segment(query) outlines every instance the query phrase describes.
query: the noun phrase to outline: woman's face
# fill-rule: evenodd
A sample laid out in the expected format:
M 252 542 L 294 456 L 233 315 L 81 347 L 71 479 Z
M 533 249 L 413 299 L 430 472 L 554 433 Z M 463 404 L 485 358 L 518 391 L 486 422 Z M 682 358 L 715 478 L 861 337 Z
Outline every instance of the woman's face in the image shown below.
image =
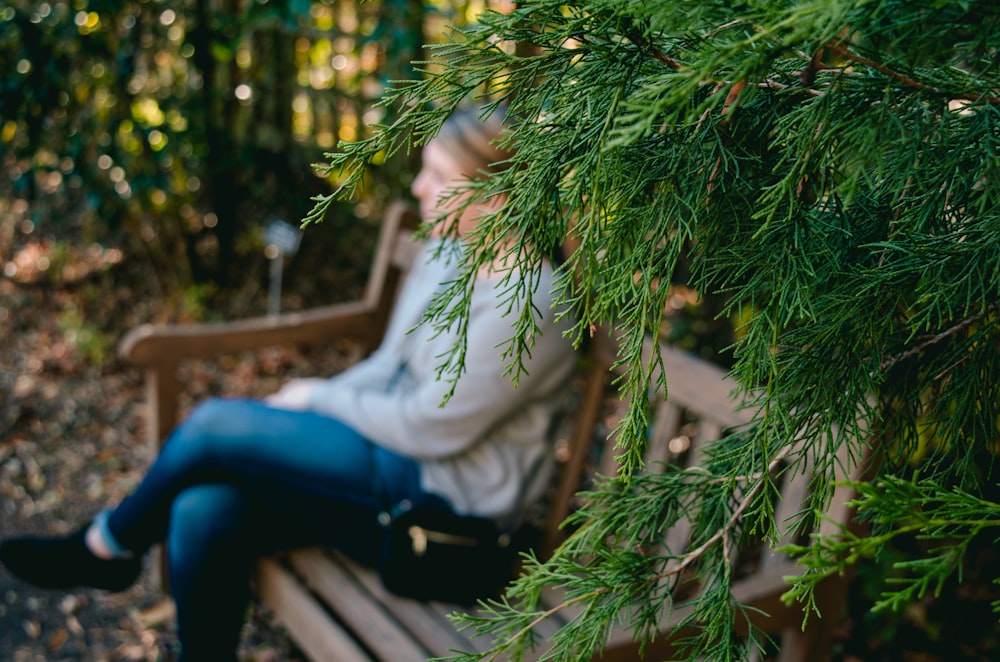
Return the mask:
M 440 221 L 436 220 L 443 214 L 459 206 L 462 198 L 458 196 L 447 197 L 454 189 L 468 180 L 468 174 L 464 172 L 457 159 L 451 155 L 443 144 L 436 139 L 431 141 L 422 149 L 422 166 L 411 186 L 411 191 L 419 203 L 421 217 L 424 222 L 437 223 L 431 232 L 432 236 L 456 235 L 460 237 L 465 236 L 473 228 L 480 217 L 485 213 L 492 210 L 493 205 L 471 205 L 465 208 L 457 220 L 452 214 Z M 442 195 L 448 198 L 442 201 Z

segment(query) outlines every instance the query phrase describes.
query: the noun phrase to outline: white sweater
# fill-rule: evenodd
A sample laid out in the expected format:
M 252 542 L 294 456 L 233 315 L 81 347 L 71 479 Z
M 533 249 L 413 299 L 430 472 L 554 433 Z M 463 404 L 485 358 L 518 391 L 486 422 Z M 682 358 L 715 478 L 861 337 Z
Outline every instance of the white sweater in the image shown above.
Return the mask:
M 554 280 L 552 269 L 545 264 L 531 300 L 540 315 L 540 332 L 524 361 L 527 374 L 520 375 L 517 388 L 504 372 L 503 344 L 514 336 L 515 314 L 506 315 L 503 303 L 507 297 L 500 277 L 479 278 L 473 293 L 467 333 L 468 344 L 464 371 L 450 400 L 441 406 L 451 382 L 437 377 L 444 356 L 457 340 L 455 328 L 436 335 L 430 324 L 421 324 L 408 333 L 421 318 L 435 291 L 457 272 L 446 258 L 432 259 L 436 241 L 427 242 L 399 296 L 382 344 L 370 357 L 312 390 L 310 409 L 339 419 L 379 445 L 419 461 L 423 489 L 447 499 L 456 511 L 501 519 L 515 507 L 520 489 L 537 461 L 548 469 L 551 463 L 548 433 L 553 418 L 565 401 L 566 387 L 577 362 L 571 343 L 563 334 L 573 322 L 568 319 L 557 321 L 552 307 Z M 545 470 L 530 488 L 524 503 L 530 503 L 545 489 Z

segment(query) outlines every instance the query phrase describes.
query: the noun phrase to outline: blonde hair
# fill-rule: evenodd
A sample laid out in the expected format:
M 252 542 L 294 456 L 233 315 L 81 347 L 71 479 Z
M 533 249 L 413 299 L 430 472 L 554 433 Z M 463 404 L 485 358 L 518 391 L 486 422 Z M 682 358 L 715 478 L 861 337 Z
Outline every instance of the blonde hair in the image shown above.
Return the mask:
M 483 109 L 474 107 L 460 107 L 455 110 L 444 123 L 435 139 L 462 168 L 462 174 L 471 178 L 477 177 L 480 172 L 492 172 L 504 169 L 510 153 L 496 145 L 507 126 L 504 119 L 505 111 L 501 108 L 490 113 L 488 117 L 482 118 Z

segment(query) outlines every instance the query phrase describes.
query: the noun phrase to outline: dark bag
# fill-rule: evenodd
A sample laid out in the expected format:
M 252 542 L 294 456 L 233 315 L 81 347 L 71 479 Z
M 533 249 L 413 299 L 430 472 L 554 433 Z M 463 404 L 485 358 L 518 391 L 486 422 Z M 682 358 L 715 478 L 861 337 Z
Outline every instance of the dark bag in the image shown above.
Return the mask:
M 380 521 L 385 530 L 384 547 L 379 569 L 383 585 L 393 593 L 422 600 L 438 600 L 467 605 L 475 604 L 478 600 L 497 596 L 513 575 L 517 554 L 510 535 L 503 533 L 491 519 L 458 515 L 446 510 L 428 509 L 401 509 L 394 513 L 382 513 Z

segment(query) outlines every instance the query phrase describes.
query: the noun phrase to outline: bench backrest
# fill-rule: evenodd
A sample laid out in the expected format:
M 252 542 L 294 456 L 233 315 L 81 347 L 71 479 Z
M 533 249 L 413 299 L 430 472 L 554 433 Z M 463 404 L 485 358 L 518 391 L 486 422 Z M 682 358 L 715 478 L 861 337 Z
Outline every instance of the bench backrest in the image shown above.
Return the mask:
M 811 532 L 792 525 L 809 505 L 812 494 L 814 467 L 810 457 L 794 471 L 786 469 L 785 460 L 771 463 L 776 485 L 775 520 L 784 535 L 777 544 L 762 543 L 730 547 L 734 581 L 731 592 L 737 601 L 752 608 L 746 612 L 758 627 L 771 634 L 781 636 L 781 660 L 811 659 L 829 642 L 850 576 L 835 576 L 824 581 L 816 592 L 816 604 L 825 619 L 812 618 L 809 629 L 802 631 L 803 613 L 801 605 L 784 603 L 782 596 L 790 587 L 785 577 L 803 572 L 795 560 L 780 549 L 787 543 L 805 541 Z M 723 369 L 666 344 L 647 339 L 643 359 L 648 360 L 654 349 L 660 354 L 659 369 L 665 373 L 668 394 L 651 393 L 651 411 L 644 471 L 655 471 L 667 464 L 691 467 L 703 465 L 705 449 L 731 429 L 748 423 L 754 412 L 739 405 L 737 384 Z M 842 484 L 836 488 L 817 533 L 832 534 L 843 526 L 856 531 L 850 486 Z M 668 530 L 661 544 L 673 554 L 691 552 L 693 523 L 683 519 Z M 862 476 L 866 459 L 849 459 L 847 444 L 843 444 L 834 464 L 839 467 L 838 481 Z M 606 659 L 630 659 L 637 649 L 631 634 L 623 630 L 613 633 L 608 649 L 618 652 Z M 668 637 L 655 642 L 647 651 L 647 660 L 668 657 L 675 652 Z M 610 476 L 619 470 L 614 452 L 604 451 L 597 471 Z M 690 610 L 690 606 L 664 611 L 672 613 L 671 624 Z M 792 456 L 802 447 L 793 445 L 787 458 Z M 739 634 L 746 634 L 745 623 L 737 625 Z M 618 416 L 612 411 L 608 427 L 614 424 Z M 673 627 L 665 622 L 661 632 L 673 631 Z M 617 400 L 619 408 L 627 407 L 629 403 Z M 685 593 L 699 588 L 686 585 Z
M 377 310 L 378 325 L 368 340 L 371 344 L 368 350 L 374 350 L 383 335 L 400 286 L 411 268 L 421 246 L 413 240 L 413 234 L 419 219 L 412 206 L 401 200 L 390 202 L 386 210 L 380 227 L 370 271 L 362 299 Z

